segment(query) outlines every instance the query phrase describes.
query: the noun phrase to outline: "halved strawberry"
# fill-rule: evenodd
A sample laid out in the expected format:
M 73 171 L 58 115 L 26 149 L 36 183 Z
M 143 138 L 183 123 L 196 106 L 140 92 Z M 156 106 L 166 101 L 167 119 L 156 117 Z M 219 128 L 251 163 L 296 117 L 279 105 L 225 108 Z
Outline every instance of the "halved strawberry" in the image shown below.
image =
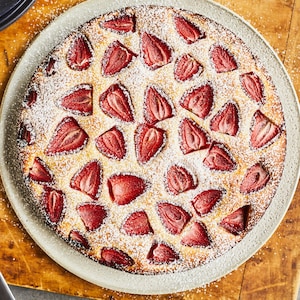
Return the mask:
M 205 33 L 201 30 L 195 25 L 191 22 L 181 16 L 177 15 L 174 18 L 175 27 L 178 34 L 184 39 L 187 44 L 191 44 L 195 42 L 200 39 L 205 38 Z
M 109 45 L 104 54 L 103 60 L 102 61 L 102 65 L 103 75 L 108 76 L 112 76 L 119 72 L 123 69 L 127 67 L 137 55 L 120 42 L 118 41 L 114 41 Z
M 208 235 L 207 230 L 205 226 L 202 222 L 194 222 L 187 232 L 183 237 L 181 241 L 181 244 L 191 247 L 206 247 L 210 245 L 211 243 L 210 239 Z
M 89 243 L 85 236 L 79 231 L 74 229 L 70 231 L 69 235 L 69 239 L 70 243 L 74 245 L 74 246 L 78 248 L 82 248 L 89 249 L 90 247 Z
M 24 99 L 23 104 L 25 108 L 31 108 L 36 102 L 38 97 L 38 93 L 36 87 L 32 86 L 34 87 L 30 87 L 30 88 L 27 92 Z
M 196 183 L 194 178 L 192 174 L 185 168 L 181 166 L 177 165 L 172 165 L 168 170 L 166 176 L 167 181 L 166 182 L 167 189 L 171 194 L 176 195 L 189 190 L 197 188 L 196 187 Z
M 92 86 L 88 84 L 83 84 L 85 85 L 79 85 L 75 87 L 71 90 L 63 97 L 59 101 L 59 105 L 67 110 L 72 112 L 72 113 L 80 115 L 91 115 L 93 111 L 93 102 L 92 100 L 93 88 Z
M 122 226 L 122 229 L 129 235 L 145 235 L 151 233 L 153 233 L 153 230 L 151 226 L 147 215 L 145 211 L 137 211 L 133 213 L 125 220 L 125 221 Z
M 258 75 L 253 73 L 254 72 L 248 72 L 250 73 L 245 73 L 240 75 L 241 84 L 243 88 L 243 89 L 249 98 L 258 103 L 263 103 L 264 101 L 264 95 L 263 91 L 264 89 L 263 84 L 261 80 Z
M 206 190 L 202 192 L 195 196 L 196 197 L 192 200 L 192 204 L 197 214 L 202 217 L 203 216 L 210 212 L 217 203 L 221 200 L 223 193 L 221 190 L 211 189 L 210 190 Z
M 205 149 L 209 147 L 208 141 L 208 137 L 204 131 L 197 123 L 190 119 L 186 118 L 184 118 L 181 122 L 179 127 L 180 147 L 184 155 L 195 151 Z
M 96 203 L 85 203 L 78 206 L 77 207 L 77 211 L 87 231 L 93 231 L 97 229 L 103 224 L 104 220 L 107 216 L 107 212 L 104 206 L 100 205 Z
M 143 164 L 148 162 L 149 160 L 160 152 L 164 145 L 166 140 L 166 134 L 165 130 L 153 126 L 148 124 L 140 124 L 137 128 L 135 135 L 135 142 L 137 158 L 138 161 Z
M 184 94 L 180 101 L 180 105 L 184 108 L 190 111 L 199 117 L 199 118 L 204 119 L 210 112 L 213 104 L 213 100 L 214 94 L 213 89 L 210 84 L 206 84 L 199 87 L 193 89 Z
M 134 175 L 128 174 L 115 174 L 110 177 L 107 182 L 108 187 L 110 196 L 113 202 L 119 205 L 124 205 L 128 204 L 134 200 L 139 196 L 144 193 L 147 187 L 147 184 L 145 180 L 141 178 Z
M 92 198 L 94 200 L 98 199 L 102 183 L 102 168 L 99 161 L 95 160 L 92 160 L 84 165 L 72 178 L 70 182 L 70 187 L 76 190 L 80 191 L 85 194 Z
M 57 59 L 55 58 L 56 57 L 50 56 L 47 61 L 44 69 L 45 71 L 46 76 L 51 76 L 55 74 L 56 73 L 56 69 Z
M 171 263 L 179 259 L 179 255 L 172 248 L 166 244 L 162 242 L 154 242 L 149 251 L 147 255 L 147 259 L 148 259 L 150 263 L 157 264 Z
M 280 135 L 280 127 L 275 124 L 266 116 L 259 110 L 257 110 L 254 115 L 253 118 L 253 124 L 251 130 L 250 143 L 252 148 L 257 149 L 258 149 L 264 146 L 273 142 L 276 136 Z
M 134 260 L 127 254 L 119 249 L 105 247 L 101 249 L 101 254 L 100 252 L 101 258 L 101 263 L 111 267 L 115 267 L 116 268 L 120 267 L 131 266 L 134 264 Z
M 169 101 L 166 96 L 155 87 L 153 86 L 148 86 L 145 93 L 145 94 L 144 117 L 147 123 L 154 124 L 160 121 L 164 120 L 173 116 L 173 109 Z
M 18 142 L 20 146 L 26 146 L 33 145 L 35 141 L 35 136 L 36 138 L 35 132 L 32 125 L 29 123 L 22 122 L 20 125 L 19 131 L 18 134 Z
M 225 229 L 229 232 L 235 235 L 242 233 L 245 229 L 247 225 L 248 217 L 249 215 L 250 205 L 246 205 L 242 207 L 241 207 L 235 211 L 224 218 L 222 220 L 219 225 Z
M 213 143 L 210 148 L 207 155 L 203 161 L 204 165 L 208 167 L 208 168 L 212 170 L 225 171 L 231 171 L 235 169 L 236 168 L 236 164 L 232 158 L 228 151 L 223 144 L 221 144 Z
M 105 29 L 110 29 L 118 33 L 122 34 L 135 31 L 135 16 L 133 15 L 120 15 L 122 16 L 118 17 L 105 21 L 102 23 L 102 27 L 107 28 Z
M 163 66 L 171 62 L 172 58 L 172 51 L 170 47 L 163 41 L 156 36 L 146 32 L 144 32 L 143 34 L 142 32 L 141 45 L 142 57 L 146 65 L 152 70 L 154 70 Z
M 120 160 L 124 158 L 126 154 L 126 149 L 125 140 L 122 132 L 115 126 L 110 129 L 102 134 L 98 137 L 95 139 L 97 149 L 104 155 L 109 158 Z
M 157 207 L 159 216 L 160 216 L 162 223 L 171 234 L 180 234 L 184 228 L 191 218 L 191 217 L 188 212 L 183 209 L 182 207 L 168 203 L 159 203 Z
M 212 48 L 211 53 L 211 59 L 215 69 L 217 73 L 220 73 L 232 71 L 237 69 L 238 67 L 237 63 L 234 57 L 229 51 L 229 50 L 220 45 L 216 45 Z
M 189 54 L 185 54 L 180 57 L 177 60 L 175 64 L 174 75 L 176 80 L 181 82 L 193 79 L 195 76 L 201 73 L 203 69 L 200 63 L 194 58 L 190 55 Z
M 221 109 L 212 119 L 210 123 L 210 128 L 211 130 L 226 134 L 233 136 L 236 136 L 237 133 L 239 128 L 239 119 L 237 106 L 232 102 L 227 102 Z
M 247 170 L 244 178 L 242 182 L 240 187 L 240 191 L 243 193 L 249 193 L 257 191 L 261 189 L 266 186 L 266 185 L 270 179 L 270 175 L 264 168 L 261 164 L 262 163 L 256 163 L 251 167 Z
M 72 117 L 65 117 L 57 126 L 53 135 L 47 147 L 46 152 L 47 155 L 66 154 L 70 154 L 78 151 L 82 149 L 86 144 L 89 138 L 87 134 L 80 126 L 76 120 Z
M 104 113 L 111 117 L 114 117 L 126 122 L 130 122 L 134 121 L 131 101 L 129 93 L 123 85 L 116 83 L 118 84 L 113 84 L 104 92 L 100 96 L 99 100 L 99 104 Z
M 72 42 L 68 50 L 67 55 L 67 63 L 69 67 L 73 70 L 77 71 L 81 71 L 85 70 L 89 68 L 92 62 L 93 58 L 93 53 L 91 45 L 86 36 L 85 36 L 81 34 L 75 37 Z
M 36 156 L 31 167 L 29 171 L 29 178 L 34 181 L 40 184 L 53 184 L 54 182 L 53 174 L 52 173 L 49 168 L 46 164 L 41 158 L 37 157 Z

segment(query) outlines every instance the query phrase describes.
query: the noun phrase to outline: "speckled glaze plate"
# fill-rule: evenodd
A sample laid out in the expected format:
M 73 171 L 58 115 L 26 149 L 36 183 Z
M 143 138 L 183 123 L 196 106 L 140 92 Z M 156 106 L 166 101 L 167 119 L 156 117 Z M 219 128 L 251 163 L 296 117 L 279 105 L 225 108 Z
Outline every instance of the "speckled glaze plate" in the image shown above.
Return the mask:
M 286 212 L 293 197 L 299 176 L 300 138 L 300 121 L 298 100 L 288 75 L 275 53 L 261 36 L 251 27 L 235 14 L 220 6 L 209 1 L 180 0 L 176 1 L 166 0 L 146 0 L 140 1 L 136 0 L 112 1 L 108 3 L 102 0 L 90 0 L 76 6 L 65 13 L 52 22 L 46 29 L 42 31 L 25 53 L 19 62 L 8 84 L 2 103 L 0 130 L 1 175 L 6 192 L 16 213 L 24 227 L 40 247 L 55 261 L 69 271 L 82 278 L 99 286 L 119 291 L 137 294 L 162 294 L 183 291 L 203 286 L 224 276 L 239 266 L 248 259 L 268 240 L 280 223 Z M 51 49 L 64 40 L 69 33 L 91 19 L 105 13 L 129 6 L 138 6 L 144 4 L 161 5 L 183 9 L 197 13 L 213 20 L 227 28 L 244 41 L 254 55 L 258 56 L 272 78 L 282 103 L 283 110 L 286 123 L 287 142 L 286 155 L 282 177 L 275 195 L 269 207 L 259 222 L 237 245 L 220 257 L 202 266 L 182 272 L 154 275 L 138 275 L 102 266 L 74 250 L 45 225 L 33 211 L 29 200 L 31 196 L 25 184 L 19 162 L 17 144 L 18 128 L 15 120 L 19 117 L 25 92 L 32 75 L 36 68 L 40 65 Z

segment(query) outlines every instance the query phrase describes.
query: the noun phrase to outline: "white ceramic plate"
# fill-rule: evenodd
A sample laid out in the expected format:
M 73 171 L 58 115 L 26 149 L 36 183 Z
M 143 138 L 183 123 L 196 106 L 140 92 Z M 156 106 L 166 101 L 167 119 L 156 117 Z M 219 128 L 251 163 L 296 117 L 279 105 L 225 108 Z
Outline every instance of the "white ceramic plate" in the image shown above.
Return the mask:
M 251 257 L 271 236 L 281 221 L 287 210 L 294 194 L 299 175 L 300 139 L 300 121 L 298 101 L 290 80 L 282 64 L 274 52 L 256 31 L 235 14 L 216 4 L 205 0 L 123 0 L 122 2 L 115 0 L 108 2 L 104 0 L 90 0 L 76 6 L 65 13 L 51 23 L 46 29 L 42 31 L 25 53 L 13 73 L 6 90 L 2 103 L 0 130 L 0 153 L 1 175 L 6 192 L 16 213 L 24 227 L 40 247 L 55 261 L 69 271 L 86 280 L 100 286 L 119 291 L 138 294 L 159 294 L 176 292 L 195 288 L 209 283 L 229 273 Z M 180 273 L 157 275 L 139 275 L 131 274 L 100 265 L 85 257 L 73 249 L 44 224 L 33 211 L 29 201 L 30 195 L 24 183 L 20 166 L 18 160 L 17 139 L 18 129 L 16 125 L 16 120 L 22 108 L 22 99 L 33 72 L 41 63 L 45 56 L 73 30 L 87 21 L 97 16 L 123 7 L 148 4 L 171 6 L 188 10 L 205 16 L 219 23 L 233 32 L 247 44 L 254 55 L 258 56 L 272 78 L 281 99 L 286 122 L 287 142 L 286 159 L 282 178 L 275 196 L 263 217 L 241 242 L 222 256 L 205 265 Z

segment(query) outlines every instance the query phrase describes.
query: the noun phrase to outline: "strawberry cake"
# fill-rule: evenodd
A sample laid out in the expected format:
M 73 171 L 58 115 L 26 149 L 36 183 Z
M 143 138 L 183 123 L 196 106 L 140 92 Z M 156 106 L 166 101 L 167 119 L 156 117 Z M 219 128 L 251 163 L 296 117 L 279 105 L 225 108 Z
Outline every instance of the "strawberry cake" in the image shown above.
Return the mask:
M 259 221 L 270 204 L 278 186 L 284 165 L 286 146 L 285 122 L 280 101 L 272 81 L 265 68 L 242 40 L 223 26 L 204 16 L 172 7 L 136 6 L 107 13 L 90 20 L 71 33 L 52 50 L 33 74 L 25 94 L 19 122 L 18 146 L 23 174 L 38 214 L 68 244 L 99 264 L 137 274 L 157 274 L 187 270 L 210 262 L 234 247 Z

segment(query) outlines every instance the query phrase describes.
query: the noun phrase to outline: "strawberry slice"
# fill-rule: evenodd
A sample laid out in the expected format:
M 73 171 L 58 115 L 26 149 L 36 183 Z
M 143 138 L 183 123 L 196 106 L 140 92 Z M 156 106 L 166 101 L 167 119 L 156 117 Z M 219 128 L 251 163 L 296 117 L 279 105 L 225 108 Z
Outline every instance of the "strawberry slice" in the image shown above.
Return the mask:
M 224 218 L 222 220 L 219 225 L 225 229 L 232 234 L 237 235 L 241 233 L 246 228 L 249 214 L 250 206 L 251 205 L 246 205 L 242 207 L 241 207 L 235 211 Z
M 181 244 L 191 247 L 206 247 L 210 245 L 211 243 L 210 239 L 208 235 L 207 230 L 205 226 L 202 222 L 196 222 L 194 223 L 193 223 L 189 230 L 183 237 L 181 241 Z
M 105 21 L 102 23 L 102 27 L 109 29 L 118 33 L 122 34 L 130 32 L 135 32 L 135 16 L 131 15 L 122 15 L 122 16 Z
M 182 207 L 174 205 L 170 203 L 159 203 L 157 209 L 158 207 L 158 213 L 161 219 L 162 223 L 170 233 L 175 235 L 181 233 L 183 229 L 189 221 L 191 217 Z
M 95 140 L 97 149 L 104 155 L 109 158 L 120 160 L 124 158 L 126 154 L 126 149 L 125 140 L 122 132 L 115 126 L 110 129 L 102 134 Z
M 259 110 L 257 110 L 254 115 L 253 118 L 253 124 L 251 130 L 250 142 L 251 146 L 253 149 L 257 149 L 262 148 L 262 147 L 272 143 L 274 141 L 275 137 L 279 135 L 280 133 L 280 127 L 275 124 L 266 116 Z
M 63 192 L 59 190 L 54 189 L 50 187 L 44 186 L 44 190 L 42 195 L 42 199 L 47 217 L 51 224 L 55 225 L 56 224 L 61 220 L 63 216 L 63 212 L 65 204 L 65 196 Z
M 44 71 L 46 75 L 47 76 L 51 76 L 55 74 L 56 73 L 56 69 L 57 59 L 55 57 L 51 56 L 50 56 L 47 61 L 45 66 Z
M 147 215 L 145 211 L 137 211 L 133 213 L 124 221 L 122 228 L 128 235 L 145 235 L 151 233 L 153 233 L 153 230 L 151 226 Z
M 80 191 L 95 200 L 99 198 L 100 190 L 102 182 L 102 168 L 99 161 L 95 160 L 92 160 L 83 166 L 72 178 L 70 182 L 70 187 L 76 190 Z
M 105 208 L 102 206 L 98 204 L 94 203 L 85 203 L 78 206 L 77 207 L 77 211 L 87 231 L 93 231 L 97 229 L 103 224 L 104 220 L 107 216 L 107 212 Z
M 88 136 L 86 132 L 81 128 L 76 120 L 72 117 L 65 117 L 61 121 L 56 128 L 52 138 L 50 141 L 46 150 L 46 155 L 67 154 L 75 153 L 83 148 L 86 144 L 88 140 Z
M 192 201 L 192 204 L 197 214 L 201 217 L 205 215 L 211 211 L 217 203 L 221 200 L 223 193 L 221 190 L 211 189 L 202 192 L 196 196 L 195 197 Z
M 223 171 L 231 171 L 235 169 L 236 168 L 236 164 L 232 158 L 228 151 L 223 144 L 221 144 L 213 143 L 210 148 L 207 155 L 203 161 L 204 165 L 208 167 L 208 168 L 212 170 Z
M 35 132 L 31 124 L 29 123 L 22 122 L 20 125 L 19 131 L 18 134 L 18 142 L 20 146 L 26 146 L 33 145 L 35 142 Z
M 251 167 L 247 170 L 244 178 L 241 184 L 240 188 L 240 192 L 247 194 L 253 192 L 257 191 L 263 188 L 267 184 L 270 179 L 270 175 L 263 167 L 260 163 L 256 163 Z
M 133 122 L 134 120 L 131 101 L 129 93 L 123 85 L 119 84 L 112 84 L 106 91 L 101 94 L 99 100 L 99 104 L 104 113 L 111 117 L 114 117 L 122 121 L 129 122 Z
M 166 139 L 166 134 L 165 130 L 153 126 L 148 124 L 140 124 L 137 129 L 135 135 L 135 140 L 137 159 L 141 164 L 147 163 L 150 159 L 159 153 L 162 149 L 165 143 Z
M 148 86 L 145 93 L 144 117 L 147 123 L 154 124 L 160 121 L 164 120 L 173 116 L 173 109 L 169 101 L 166 96 L 155 87 L 153 86 Z
M 105 247 L 101 249 L 101 263 L 108 266 L 116 268 L 122 267 L 131 266 L 134 264 L 134 260 L 127 254 L 119 249 Z
M 59 102 L 59 106 L 66 109 L 66 110 L 70 111 L 75 114 L 87 116 L 87 115 L 91 115 L 93 111 L 93 104 L 92 100 L 93 88 L 91 85 L 86 84 L 84 85 L 79 85 L 75 87 L 64 96 Z
M 70 231 L 69 236 L 69 240 L 73 246 L 74 245 L 77 248 L 82 248 L 89 249 L 90 247 L 88 240 L 85 237 L 80 231 L 74 229 Z
M 186 19 L 181 16 L 176 15 L 174 18 L 175 27 L 178 34 L 184 39 L 187 44 L 191 44 L 197 41 L 197 40 L 205 38 L 205 33 L 202 31 L 192 23 Z
M 186 118 L 181 121 L 179 127 L 180 147 L 184 155 L 195 151 L 205 149 L 209 147 L 207 135 L 201 127 L 191 119 Z
M 169 246 L 164 243 L 160 242 L 161 243 L 155 242 L 154 242 L 149 251 L 147 255 L 147 259 L 153 264 L 158 264 L 171 263 L 179 259 L 179 255 Z
M 196 187 L 196 183 L 192 175 L 188 170 L 181 166 L 176 165 L 172 165 L 168 170 L 166 175 L 167 179 L 166 186 L 167 184 L 167 189 L 171 194 L 176 195 L 189 190 L 197 188 Z
M 193 89 L 184 94 L 180 101 L 180 105 L 187 110 L 190 111 L 196 115 L 200 118 L 203 119 L 208 115 L 212 107 L 214 94 L 212 87 L 208 84 L 201 86 Z
M 215 69 L 217 73 L 220 73 L 232 71 L 237 69 L 238 68 L 237 63 L 233 55 L 226 49 L 222 46 L 218 45 L 215 45 L 211 51 L 211 59 Z
M 89 68 L 92 62 L 93 58 L 93 53 L 92 48 L 89 41 L 88 40 L 85 35 L 80 34 L 75 37 L 72 42 L 68 50 L 67 57 L 67 63 L 69 67 L 73 70 L 77 71 L 81 71 L 85 70 Z
M 239 119 L 237 106 L 233 103 L 231 102 L 226 103 L 221 109 L 212 119 L 210 123 L 210 130 L 215 131 L 233 136 L 236 136 L 237 133 L 239 128 Z
M 170 47 L 164 42 L 156 36 L 145 32 L 142 35 L 141 45 L 142 57 L 144 61 L 144 62 L 151 70 L 155 70 L 171 62 L 172 58 L 172 52 Z
M 27 92 L 24 99 L 23 104 L 24 107 L 27 108 L 31 108 L 36 102 L 38 97 L 38 93 L 35 87 L 31 87 Z
M 147 183 L 141 178 L 134 175 L 126 174 L 115 174 L 110 177 L 107 182 L 108 187 L 110 196 L 113 202 L 119 205 L 124 205 L 128 204 L 134 200 L 139 196 L 144 193 L 147 187 Z
M 240 75 L 240 79 L 243 89 L 248 97 L 254 101 L 258 103 L 263 103 L 264 101 L 264 95 L 263 91 L 264 89 L 263 84 L 261 80 L 258 75 L 257 75 L 252 72 L 248 72 L 250 73 L 245 73 Z
M 104 54 L 103 60 L 102 61 L 102 65 L 103 75 L 108 76 L 112 76 L 119 72 L 123 69 L 127 67 L 137 55 L 129 49 L 124 45 L 118 41 L 114 41 L 109 45 Z
M 194 58 L 188 54 L 185 54 L 180 57 L 177 60 L 175 64 L 174 75 L 176 80 L 182 82 L 194 79 L 196 75 L 199 75 L 203 70 L 203 68 L 199 62 Z
M 32 165 L 29 171 L 29 178 L 34 181 L 40 184 L 53 184 L 54 182 L 53 175 L 49 168 L 41 158 L 37 157 L 34 160 Z

